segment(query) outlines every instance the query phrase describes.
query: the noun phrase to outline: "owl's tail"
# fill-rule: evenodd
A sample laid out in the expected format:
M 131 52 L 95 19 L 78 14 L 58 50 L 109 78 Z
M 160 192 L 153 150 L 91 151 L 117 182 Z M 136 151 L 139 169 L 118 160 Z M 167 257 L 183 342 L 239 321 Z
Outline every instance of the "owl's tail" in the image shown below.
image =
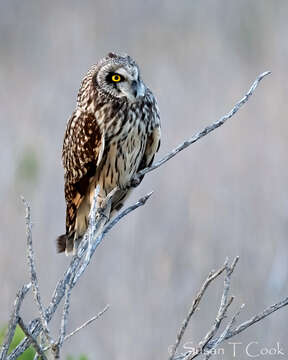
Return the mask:
M 60 253 L 65 251 L 66 247 L 66 243 L 67 235 L 65 234 L 61 235 L 56 239 L 57 248 L 57 252 Z
M 57 252 L 60 253 L 65 251 L 67 255 L 73 251 L 73 245 L 74 241 L 73 240 L 73 236 L 70 236 L 66 234 L 62 234 L 64 235 L 60 235 L 56 240 Z

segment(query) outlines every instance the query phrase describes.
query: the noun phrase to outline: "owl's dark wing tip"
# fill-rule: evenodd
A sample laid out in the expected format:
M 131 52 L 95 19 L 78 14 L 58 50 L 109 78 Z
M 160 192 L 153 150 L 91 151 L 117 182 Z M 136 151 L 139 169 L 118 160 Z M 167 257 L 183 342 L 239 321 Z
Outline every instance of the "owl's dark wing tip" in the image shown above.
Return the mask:
M 66 249 L 67 236 L 68 235 L 64 234 L 62 235 L 61 235 L 56 239 L 57 253 L 61 253 L 65 251 Z

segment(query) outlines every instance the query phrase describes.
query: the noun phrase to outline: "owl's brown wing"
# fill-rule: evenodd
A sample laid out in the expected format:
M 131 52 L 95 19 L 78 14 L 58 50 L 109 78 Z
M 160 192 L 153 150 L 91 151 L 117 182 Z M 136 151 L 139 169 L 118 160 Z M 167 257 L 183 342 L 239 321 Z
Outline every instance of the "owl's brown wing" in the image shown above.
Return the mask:
M 65 196 L 67 208 L 66 211 L 66 235 L 69 235 L 74 229 L 77 211 L 88 189 L 90 178 L 95 174 L 96 168 L 100 161 L 103 153 L 104 145 L 104 139 L 101 134 L 99 126 L 94 115 L 78 111 L 74 112 L 67 125 L 63 144 L 62 159 L 64 168 L 65 186 Z
M 152 131 L 151 134 L 148 135 L 146 147 L 143 158 L 142 159 L 138 169 L 138 172 L 142 170 L 147 167 L 151 166 L 153 162 L 156 153 L 159 149 L 161 140 L 161 133 L 160 126 L 156 126 Z

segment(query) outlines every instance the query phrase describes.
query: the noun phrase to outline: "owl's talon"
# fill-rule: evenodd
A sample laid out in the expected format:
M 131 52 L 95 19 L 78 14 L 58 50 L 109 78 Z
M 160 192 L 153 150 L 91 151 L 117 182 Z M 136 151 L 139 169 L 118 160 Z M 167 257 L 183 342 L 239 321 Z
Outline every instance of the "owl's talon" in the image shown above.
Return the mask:
M 107 221 L 109 220 L 109 216 L 106 215 L 105 211 L 102 210 L 104 209 L 99 209 L 99 210 L 98 214 L 103 217 L 105 217 Z

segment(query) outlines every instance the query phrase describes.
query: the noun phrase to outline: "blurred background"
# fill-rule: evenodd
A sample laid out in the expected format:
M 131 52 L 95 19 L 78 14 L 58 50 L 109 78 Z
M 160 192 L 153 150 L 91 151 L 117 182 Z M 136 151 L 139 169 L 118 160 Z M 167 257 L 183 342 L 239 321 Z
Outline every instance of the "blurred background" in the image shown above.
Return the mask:
M 90 66 L 111 50 L 125 52 L 135 58 L 142 70 L 143 79 L 158 99 L 162 122 L 162 143 L 158 159 L 175 146 L 224 114 L 243 96 L 259 73 L 271 69 L 272 75 L 265 79 L 245 107 L 225 125 L 195 144 L 146 178 L 134 192 L 127 204 L 153 189 L 154 194 L 145 207 L 138 209 L 114 228 L 97 251 L 89 268 L 73 292 L 68 332 L 73 330 L 108 304 L 112 307 L 103 317 L 82 331 L 64 346 L 64 355 L 84 353 L 91 359 L 164 359 L 168 357 L 168 346 L 174 343 L 177 331 L 190 305 L 192 298 L 211 269 L 219 267 L 227 257 L 241 256 L 233 281 L 232 293 L 237 297 L 233 309 L 237 310 L 243 302 L 247 305 L 240 316 L 242 321 L 288 295 L 288 241 L 288 168 L 287 164 L 288 138 L 287 104 L 288 90 L 287 1 L 254 0 L 160 1 L 63 1 L 1 1 L 0 17 L 0 199 L 1 203 L 0 218 L 0 325 L 6 325 L 16 292 L 21 284 L 28 281 L 26 258 L 24 209 L 19 195 L 23 195 L 31 204 L 34 223 L 33 232 L 40 286 L 44 303 L 48 304 L 57 281 L 66 269 L 70 259 L 55 253 L 55 238 L 64 231 L 65 211 L 61 157 L 62 141 L 67 120 L 74 109 L 80 81 Z M 288 309 L 283 309 L 236 338 L 234 342 L 241 342 L 236 358 L 246 359 L 245 346 L 252 341 L 260 342 L 252 349 L 254 353 L 265 347 L 272 348 L 278 341 L 287 353 Z M 197 343 L 214 321 L 222 288 L 222 280 L 212 286 L 189 327 L 184 341 Z M 37 315 L 34 304 L 29 296 L 21 312 L 26 321 Z M 55 338 L 59 327 L 59 315 L 51 324 Z M 225 349 L 225 358 L 232 356 L 232 345 L 226 344 Z

